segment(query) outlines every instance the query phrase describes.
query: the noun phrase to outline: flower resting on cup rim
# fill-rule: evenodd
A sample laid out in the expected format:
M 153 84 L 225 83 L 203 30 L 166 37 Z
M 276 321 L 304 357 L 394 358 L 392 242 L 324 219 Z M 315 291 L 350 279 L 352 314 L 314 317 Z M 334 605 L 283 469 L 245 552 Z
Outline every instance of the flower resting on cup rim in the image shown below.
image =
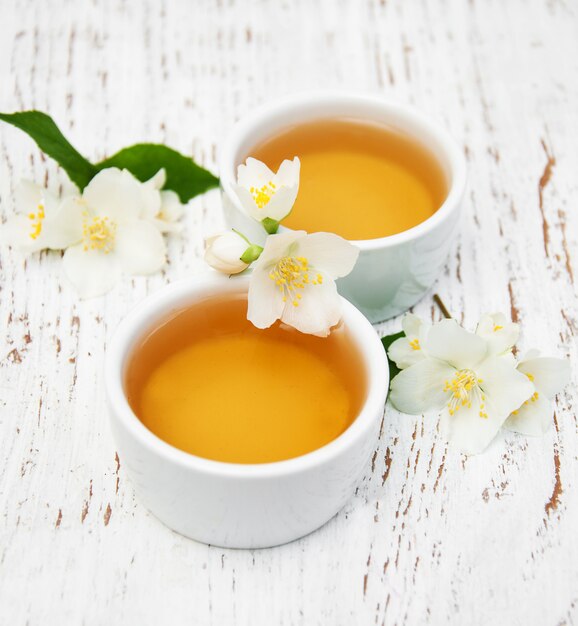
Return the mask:
M 304 333 L 327 337 L 332 327 L 340 322 L 342 315 L 342 304 L 336 288 L 335 279 L 349 274 L 354 266 L 360 250 L 338 235 L 324 232 L 309 234 L 303 231 L 291 231 L 268 236 L 263 251 L 253 266 L 248 293 L 248 318 L 257 328 L 269 328 L 277 319 Z
M 238 165 L 237 183 L 234 189 L 245 212 L 251 217 L 260 223 L 269 235 L 277 232 L 279 224 L 291 211 L 296 199 L 299 187 L 300 161 L 296 156 L 293 160 L 284 160 L 276 173 L 272 172 L 267 165 L 256 159 L 249 157 L 244 164 Z

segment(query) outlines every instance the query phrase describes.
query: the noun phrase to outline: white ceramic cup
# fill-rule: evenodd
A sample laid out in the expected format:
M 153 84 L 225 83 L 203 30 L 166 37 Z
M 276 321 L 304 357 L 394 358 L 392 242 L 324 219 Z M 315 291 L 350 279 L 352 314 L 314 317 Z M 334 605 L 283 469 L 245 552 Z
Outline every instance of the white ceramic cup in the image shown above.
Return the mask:
M 248 277 L 229 278 L 211 273 L 194 279 L 175 283 L 152 295 L 132 311 L 120 324 L 107 349 L 105 372 L 106 391 L 113 432 L 122 461 L 143 504 L 166 525 L 182 534 L 205 543 L 231 548 L 253 548 L 268 547 L 291 541 L 310 533 L 334 516 L 352 495 L 374 449 L 389 385 L 389 376 L 385 352 L 373 327 L 353 305 L 343 299 L 344 321 L 359 352 L 367 372 L 367 396 L 358 416 L 347 430 L 329 444 L 302 456 L 278 462 L 261 464 L 239 464 L 219 462 L 201 458 L 180 450 L 161 440 L 143 425 L 130 408 L 123 388 L 127 361 L 135 344 L 169 315 L 211 295 L 247 292 Z M 271 418 L 275 419 L 275 409 L 271 406 Z
M 347 276 L 338 281 L 339 292 L 352 302 L 373 322 L 382 321 L 406 311 L 422 297 L 439 275 L 448 255 L 458 222 L 460 204 L 466 184 L 466 166 L 463 154 L 445 130 L 412 108 L 391 102 L 379 97 L 329 92 L 318 94 L 299 94 L 269 104 L 256 110 L 237 125 L 222 146 L 220 154 L 220 176 L 225 216 L 228 225 L 239 230 L 261 245 L 265 238 L 264 229 L 246 215 L 234 191 L 237 167 L 250 153 L 251 148 L 282 130 L 295 125 L 320 119 L 343 117 L 382 124 L 415 139 L 430 151 L 440 164 L 447 179 L 448 193 L 443 205 L 427 220 L 404 232 L 383 238 L 353 241 L 360 249 L 360 255 L 354 270 Z M 360 211 L 361 207 L 352 207 L 352 211 Z

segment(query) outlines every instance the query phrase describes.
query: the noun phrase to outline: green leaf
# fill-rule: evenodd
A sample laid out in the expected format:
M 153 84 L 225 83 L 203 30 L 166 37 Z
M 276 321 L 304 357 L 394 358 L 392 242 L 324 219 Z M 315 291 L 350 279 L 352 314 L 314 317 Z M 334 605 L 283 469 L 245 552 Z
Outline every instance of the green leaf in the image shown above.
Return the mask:
M 389 358 L 389 354 L 387 354 L 389 348 L 394 341 L 405 336 L 405 332 L 401 331 L 400 332 L 380 338 L 387 355 L 389 368 L 390 378 L 390 383 L 397 374 L 401 371 L 393 361 Z
M 142 181 L 148 180 L 162 168 L 166 170 L 167 179 L 164 189 L 169 189 L 174 191 L 179 195 L 181 202 L 185 203 L 192 198 L 207 191 L 219 185 L 219 179 L 211 173 L 198 165 L 191 159 L 164 145 L 143 143 L 131 146 L 120 151 L 96 165 L 97 170 L 113 167 L 129 170 L 135 177 Z
M 148 180 L 162 168 L 166 169 L 167 179 L 164 188 L 175 191 L 183 203 L 196 196 L 219 185 L 219 179 L 211 173 L 198 165 L 191 159 L 166 146 L 158 144 L 138 144 L 124 149 L 107 159 L 95 165 L 86 160 L 66 139 L 50 116 L 39 111 L 26 111 L 9 114 L 0 113 L 0 119 L 24 131 L 37 143 L 38 147 L 50 157 L 57 161 L 66 172 L 71 180 L 82 190 L 100 170 L 110 167 L 116 167 L 129 170 L 135 177 L 142 181 Z
M 0 113 L 0 119 L 26 132 L 44 153 L 55 160 L 66 172 L 69 177 L 80 189 L 84 188 L 97 172 L 97 168 L 84 158 L 66 139 L 50 116 L 39 111 L 31 111 L 17 112 L 12 114 Z

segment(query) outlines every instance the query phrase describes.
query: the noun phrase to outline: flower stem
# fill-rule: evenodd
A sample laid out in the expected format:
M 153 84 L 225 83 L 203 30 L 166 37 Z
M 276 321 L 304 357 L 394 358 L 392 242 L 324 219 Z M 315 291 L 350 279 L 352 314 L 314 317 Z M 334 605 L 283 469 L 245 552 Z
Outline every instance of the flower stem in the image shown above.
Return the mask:
M 252 242 L 241 232 L 234 228 L 231 230 L 241 237 L 246 241 L 248 245 L 252 245 Z
M 443 315 L 446 319 L 451 319 L 452 317 L 445 305 L 438 294 L 434 294 L 433 297 L 434 302 L 437 304 Z

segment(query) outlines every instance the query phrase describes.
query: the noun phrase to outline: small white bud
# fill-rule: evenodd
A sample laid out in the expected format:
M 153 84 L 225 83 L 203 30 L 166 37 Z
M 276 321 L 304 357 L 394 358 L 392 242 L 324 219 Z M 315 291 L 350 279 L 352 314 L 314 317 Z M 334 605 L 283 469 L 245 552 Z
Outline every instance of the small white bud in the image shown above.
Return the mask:
M 206 239 L 204 259 L 211 267 L 223 273 L 230 275 L 240 273 L 250 265 L 240 259 L 251 245 L 240 235 L 232 230 Z

